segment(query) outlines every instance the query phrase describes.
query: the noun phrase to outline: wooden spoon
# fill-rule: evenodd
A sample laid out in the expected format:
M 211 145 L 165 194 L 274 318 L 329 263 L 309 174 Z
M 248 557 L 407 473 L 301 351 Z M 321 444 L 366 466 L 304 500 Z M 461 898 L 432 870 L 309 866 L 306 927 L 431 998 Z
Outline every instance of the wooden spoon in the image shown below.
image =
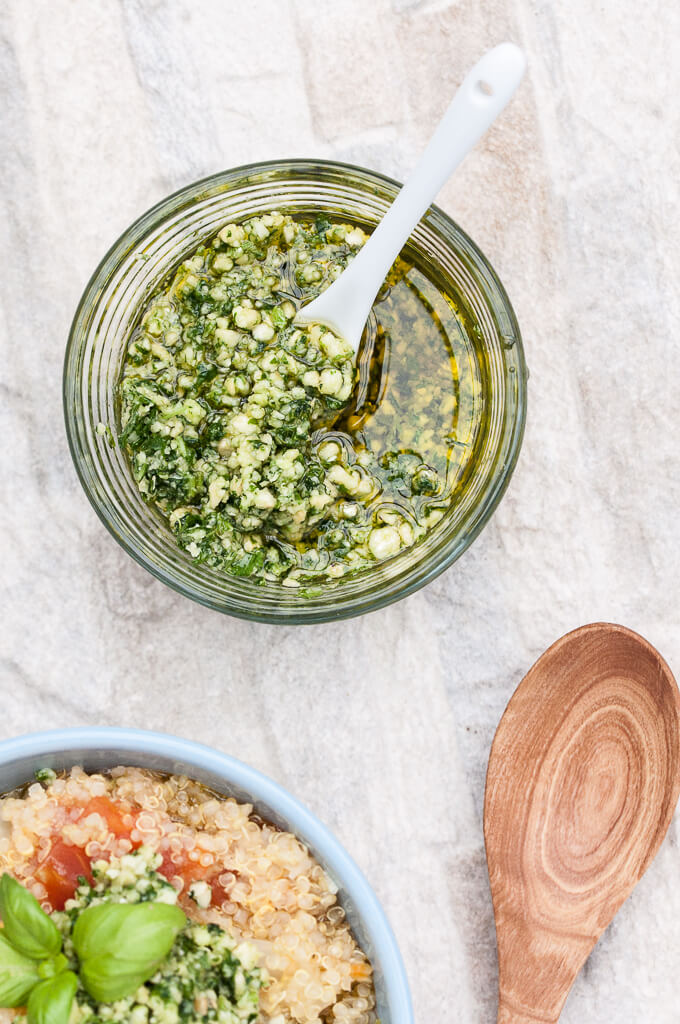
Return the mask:
M 532 667 L 510 700 L 494 738 L 487 773 L 484 816 L 485 843 L 495 917 L 499 963 L 499 1024 L 555 1024 L 577 975 L 596 942 L 650 864 L 668 829 L 680 792 L 680 697 L 674 678 L 658 652 L 641 637 L 622 626 L 601 623 L 584 626 L 558 640 Z

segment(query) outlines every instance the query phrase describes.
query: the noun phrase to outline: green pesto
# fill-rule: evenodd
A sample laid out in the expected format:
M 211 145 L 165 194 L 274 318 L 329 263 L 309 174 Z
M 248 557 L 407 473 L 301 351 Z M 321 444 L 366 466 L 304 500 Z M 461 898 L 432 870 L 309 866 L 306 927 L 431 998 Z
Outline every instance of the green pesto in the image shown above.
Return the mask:
M 292 324 L 297 309 L 334 281 L 367 237 L 359 227 L 319 217 L 314 221 L 295 221 L 275 211 L 226 228 L 185 260 L 149 303 L 128 346 L 119 388 L 121 438 L 141 494 L 168 519 L 180 546 L 196 560 L 233 575 L 303 587 L 362 572 L 418 543 L 443 517 L 458 494 L 471 464 L 483 403 L 478 364 L 452 300 L 417 266 L 398 260 L 377 300 L 367 330 L 372 360 L 360 359 L 358 371 L 348 345 L 322 326 L 300 329 Z

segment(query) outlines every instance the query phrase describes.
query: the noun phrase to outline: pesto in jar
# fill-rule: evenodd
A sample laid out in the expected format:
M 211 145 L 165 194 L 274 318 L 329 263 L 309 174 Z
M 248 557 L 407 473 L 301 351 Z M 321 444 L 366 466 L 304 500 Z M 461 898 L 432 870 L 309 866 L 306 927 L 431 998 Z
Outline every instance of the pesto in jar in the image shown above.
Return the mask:
M 315 297 L 342 272 L 367 237 L 359 226 L 319 219 L 299 222 L 276 211 L 225 227 L 187 259 L 151 299 L 128 346 L 119 387 L 121 438 L 141 494 L 168 519 L 180 547 L 196 560 L 230 574 L 300 588 L 362 572 L 416 544 L 445 516 L 466 477 L 479 429 L 483 402 L 479 368 L 452 300 L 417 266 L 398 259 L 376 301 L 368 326 L 370 360 L 357 360 L 346 342 L 321 325 L 295 327 L 295 311 Z

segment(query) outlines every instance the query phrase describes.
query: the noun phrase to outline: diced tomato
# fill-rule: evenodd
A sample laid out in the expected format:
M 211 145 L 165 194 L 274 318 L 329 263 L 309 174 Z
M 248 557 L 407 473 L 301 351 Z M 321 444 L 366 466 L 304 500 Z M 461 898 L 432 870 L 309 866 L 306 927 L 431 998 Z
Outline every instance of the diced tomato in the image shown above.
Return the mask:
M 210 881 L 212 892 L 212 901 L 214 905 L 218 907 L 229 898 L 229 893 L 217 879 L 217 876 Z
M 361 961 L 359 962 L 352 962 L 350 965 L 350 975 L 353 979 L 360 980 L 366 980 L 371 977 L 372 971 L 370 965 L 366 962 Z
M 175 865 L 171 859 L 171 851 L 167 849 L 162 853 L 162 860 L 160 865 L 156 870 L 168 880 L 181 873 L 181 865 Z
M 157 871 L 169 880 L 176 876 L 181 877 L 184 883 L 183 892 L 186 892 L 192 883 L 199 880 L 208 882 L 212 889 L 212 903 L 218 906 L 228 898 L 228 893 L 218 880 L 218 875 L 222 873 L 222 869 L 217 869 L 214 865 L 207 867 L 202 866 L 199 862 L 190 860 L 183 855 L 179 863 L 174 863 L 171 859 L 171 851 L 166 850 L 163 854 L 163 860 Z
M 129 837 L 133 826 L 125 825 L 124 818 L 133 811 L 128 805 L 113 801 L 105 796 L 98 796 L 91 799 L 84 807 L 80 817 L 84 818 L 95 813 L 99 815 L 105 820 L 107 829 L 117 837 Z M 139 841 L 132 846 L 141 845 Z
M 63 909 L 65 901 L 73 896 L 80 876 L 84 876 L 88 881 L 92 881 L 89 858 L 81 847 L 67 844 L 57 836 L 53 841 L 48 854 L 36 871 L 36 876 L 47 889 L 47 898 L 54 909 Z M 131 827 L 125 824 L 124 818 L 132 811 L 128 805 L 113 801 L 104 795 L 90 799 L 83 807 L 76 821 L 96 813 L 105 821 L 107 830 L 118 838 L 130 836 Z M 135 842 L 131 841 L 133 847 L 141 845 L 139 841 Z
M 55 839 L 46 858 L 35 872 L 36 877 L 47 889 L 47 898 L 54 909 L 62 910 L 66 901 L 73 896 L 77 887 L 79 875 L 91 880 L 90 861 L 82 848 L 66 844 L 62 839 Z
M 162 862 L 158 869 L 159 873 L 169 880 L 176 876 L 182 877 L 186 887 L 193 881 L 204 878 L 207 870 L 197 862 L 189 860 L 186 856 L 182 854 L 179 863 L 175 863 L 171 858 L 174 852 L 170 850 L 165 850 L 162 854 Z

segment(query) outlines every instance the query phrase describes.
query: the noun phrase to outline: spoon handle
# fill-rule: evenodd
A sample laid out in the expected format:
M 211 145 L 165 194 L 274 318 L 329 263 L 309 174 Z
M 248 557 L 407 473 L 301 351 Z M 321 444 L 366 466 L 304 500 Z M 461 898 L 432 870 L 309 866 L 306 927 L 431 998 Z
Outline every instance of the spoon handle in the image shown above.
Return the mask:
M 555 1024 L 556 1018 L 538 1018 L 534 1015 L 525 1015 L 524 1013 L 501 1002 L 498 1012 L 497 1024 Z
M 525 55 L 516 45 L 506 42 L 487 52 L 468 73 L 431 138 L 416 168 L 371 236 L 350 265 L 330 289 L 303 309 L 298 316 L 299 321 L 318 320 L 336 328 L 351 343 L 358 347 L 363 328 L 374 300 L 389 270 L 416 225 L 451 174 L 506 106 L 519 84 L 526 66 Z

